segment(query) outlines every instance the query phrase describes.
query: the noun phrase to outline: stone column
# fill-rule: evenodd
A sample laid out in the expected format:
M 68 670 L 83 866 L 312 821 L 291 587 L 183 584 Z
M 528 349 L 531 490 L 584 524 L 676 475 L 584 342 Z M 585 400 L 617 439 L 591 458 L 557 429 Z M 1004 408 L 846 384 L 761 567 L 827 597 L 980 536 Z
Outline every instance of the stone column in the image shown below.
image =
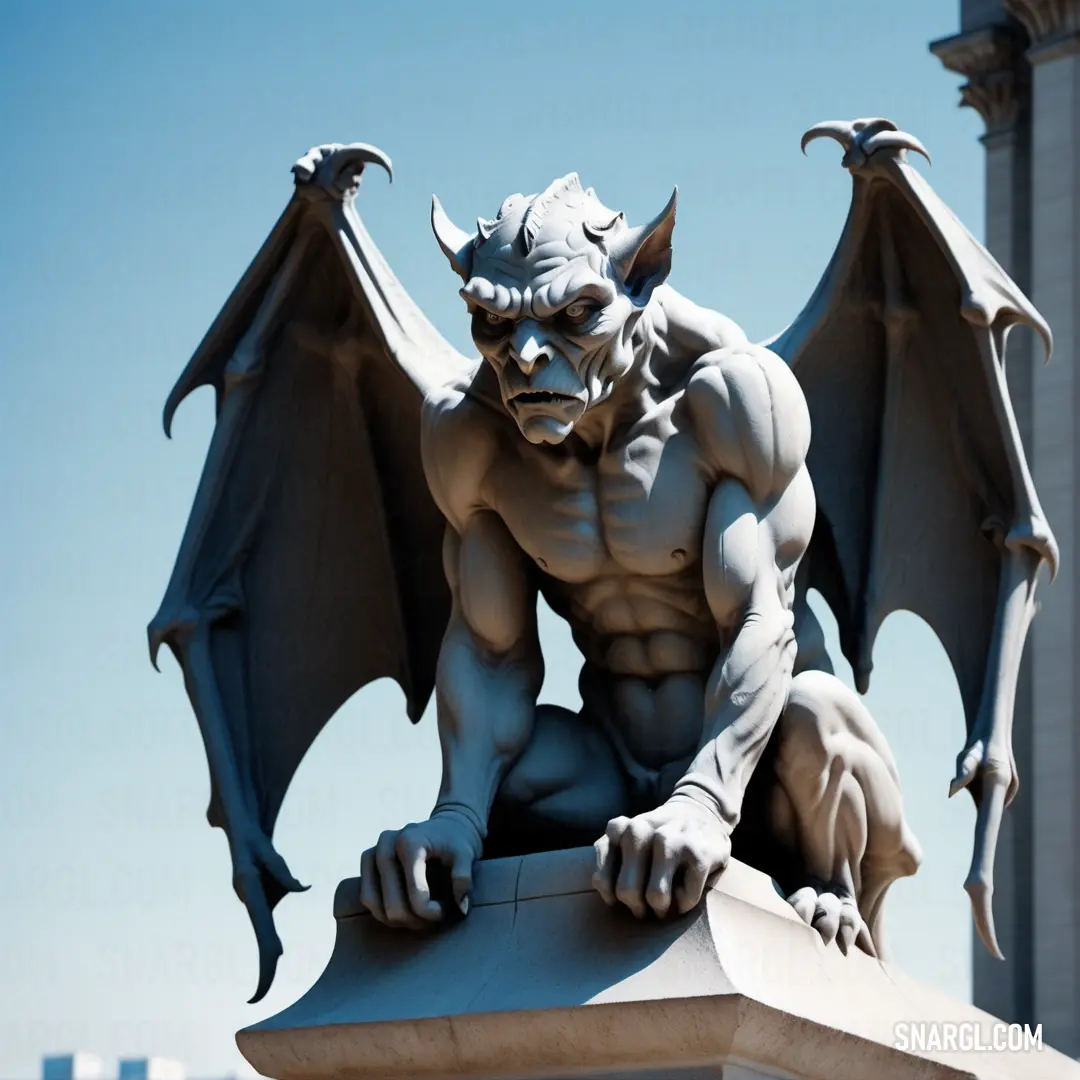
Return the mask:
M 1077 603 L 1077 417 L 1080 406 L 1080 381 L 1077 377 L 1077 322 L 1080 297 L 1080 3 L 1076 0 L 1005 0 L 1005 9 L 1023 24 L 1032 42 L 1027 55 L 1032 68 L 1032 299 L 1052 328 L 1055 339 L 1055 360 L 1034 382 L 1032 403 L 1034 476 L 1041 502 L 1061 547 L 1062 572 L 1053 587 L 1042 590 L 1040 612 L 1033 625 L 1033 683 L 1036 723 L 1033 742 L 1034 835 L 1032 843 L 1034 1018 L 1043 1023 L 1046 1040 L 1070 1055 L 1080 1055 L 1080 828 L 1077 785 L 1080 774 L 1080 751 L 1076 643 Z
M 986 24 L 933 43 L 930 48 L 945 66 L 968 79 L 961 89 L 961 104 L 975 108 L 987 127 L 981 140 L 986 150 L 986 246 L 1025 293 L 1031 291 L 1030 194 L 1031 178 L 1029 69 L 1023 55 L 1026 39 L 1019 27 Z M 1033 1022 L 1031 933 L 1033 825 L 1032 744 L 1033 712 L 1031 649 L 1029 644 L 1018 682 L 1014 726 L 1014 749 L 1021 780 L 1021 794 L 1012 805 L 1003 824 L 995 865 L 995 913 L 999 941 L 1007 960 L 1003 963 L 992 957 L 973 933 L 973 995 L 976 1006 L 1012 1022 Z M 1029 460 L 1032 454 L 1033 354 L 1038 346 L 1028 331 L 1020 329 L 1009 337 L 1007 375 L 1019 429 Z

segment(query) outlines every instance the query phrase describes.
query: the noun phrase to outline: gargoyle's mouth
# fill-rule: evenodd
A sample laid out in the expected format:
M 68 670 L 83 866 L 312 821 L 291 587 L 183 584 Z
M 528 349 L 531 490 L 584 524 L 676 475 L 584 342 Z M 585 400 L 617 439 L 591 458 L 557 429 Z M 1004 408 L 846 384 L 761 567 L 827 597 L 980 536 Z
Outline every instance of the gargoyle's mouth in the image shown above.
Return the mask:
M 536 391 L 526 391 L 514 395 L 512 400 L 517 404 L 556 404 L 572 402 L 578 400 L 571 395 L 543 390 Z

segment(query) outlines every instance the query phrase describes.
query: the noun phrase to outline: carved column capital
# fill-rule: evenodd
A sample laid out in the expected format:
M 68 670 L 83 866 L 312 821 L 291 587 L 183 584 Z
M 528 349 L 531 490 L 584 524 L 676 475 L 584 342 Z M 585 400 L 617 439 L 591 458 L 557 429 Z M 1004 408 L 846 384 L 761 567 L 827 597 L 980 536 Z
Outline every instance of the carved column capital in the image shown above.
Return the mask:
M 1003 8 L 1022 24 L 1030 37 L 1031 45 L 1028 55 L 1032 63 L 1037 64 L 1080 49 L 1080 4 L 1075 0 L 1003 0 Z
M 1013 130 L 1029 91 L 1026 70 L 1022 62 L 1024 43 L 1020 34 L 1008 26 L 994 25 L 969 31 L 933 42 L 929 49 L 948 69 L 966 77 L 968 81 L 961 87 L 961 105 L 973 107 L 986 123 L 986 139 L 1006 134 Z

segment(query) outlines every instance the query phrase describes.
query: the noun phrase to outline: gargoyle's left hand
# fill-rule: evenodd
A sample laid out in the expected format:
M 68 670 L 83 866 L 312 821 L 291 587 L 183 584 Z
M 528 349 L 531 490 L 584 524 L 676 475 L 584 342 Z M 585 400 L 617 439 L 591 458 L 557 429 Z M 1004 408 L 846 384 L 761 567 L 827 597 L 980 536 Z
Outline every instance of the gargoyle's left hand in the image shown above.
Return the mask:
M 604 836 L 596 842 L 597 868 L 593 878 L 594 886 L 608 905 L 621 901 L 641 919 L 651 909 L 657 916 L 664 917 L 674 904 L 680 914 L 691 910 L 701 899 L 707 879 L 728 864 L 731 848 L 729 831 L 717 816 L 689 799 L 676 799 L 635 818 L 621 817 L 611 820 Z

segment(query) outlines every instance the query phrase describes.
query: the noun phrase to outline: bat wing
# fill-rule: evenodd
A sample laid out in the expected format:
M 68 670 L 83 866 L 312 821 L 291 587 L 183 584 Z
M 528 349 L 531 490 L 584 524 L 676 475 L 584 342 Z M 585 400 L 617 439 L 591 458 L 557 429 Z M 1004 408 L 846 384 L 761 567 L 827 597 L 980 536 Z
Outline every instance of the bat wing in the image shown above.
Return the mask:
M 967 786 L 978 807 L 975 847 L 967 887 L 980 937 L 999 956 L 992 915 L 993 858 L 1001 815 L 1018 788 L 1011 735 L 1016 682 L 1041 564 L 1056 572 L 1058 552 L 1031 480 L 1006 384 L 1005 353 L 1008 331 L 1019 322 L 1032 327 L 1051 347 L 1049 328 L 1023 294 L 907 161 L 906 150 L 925 153 L 919 142 L 882 119 L 817 125 L 802 142 L 827 135 L 842 143 L 853 182 L 853 200 L 838 248 L 809 303 L 791 327 L 767 344 L 789 362 L 807 397 L 813 430 L 808 464 L 818 498 L 818 515 L 805 569 L 805 585 L 819 590 L 837 617 L 842 648 L 862 693 L 868 687 L 874 636 L 892 611 L 909 609 L 927 621 L 944 645 L 958 680 L 969 731 L 951 791 Z
M 411 719 L 419 720 L 432 691 L 437 654 L 449 613 L 449 596 L 440 561 L 444 524 L 425 483 L 420 454 L 421 407 L 426 392 L 462 376 L 473 366 L 442 339 L 403 290 L 356 215 L 352 202 L 366 163 L 390 164 L 375 148 L 356 144 L 313 150 L 295 165 L 296 190 L 286 209 L 184 371 L 165 406 L 166 433 L 179 402 L 198 385 L 213 385 L 217 396 L 217 423 L 179 554 L 162 606 L 148 629 L 152 656 L 168 644 L 179 662 L 206 747 L 212 782 L 209 822 L 226 830 L 233 859 L 234 887 L 250 913 L 261 956 L 257 1000 L 268 990 L 282 949 L 271 912 L 286 892 L 302 889 L 271 844 L 276 816 L 299 763 L 328 719 L 359 687 L 387 675 L 403 686 Z

